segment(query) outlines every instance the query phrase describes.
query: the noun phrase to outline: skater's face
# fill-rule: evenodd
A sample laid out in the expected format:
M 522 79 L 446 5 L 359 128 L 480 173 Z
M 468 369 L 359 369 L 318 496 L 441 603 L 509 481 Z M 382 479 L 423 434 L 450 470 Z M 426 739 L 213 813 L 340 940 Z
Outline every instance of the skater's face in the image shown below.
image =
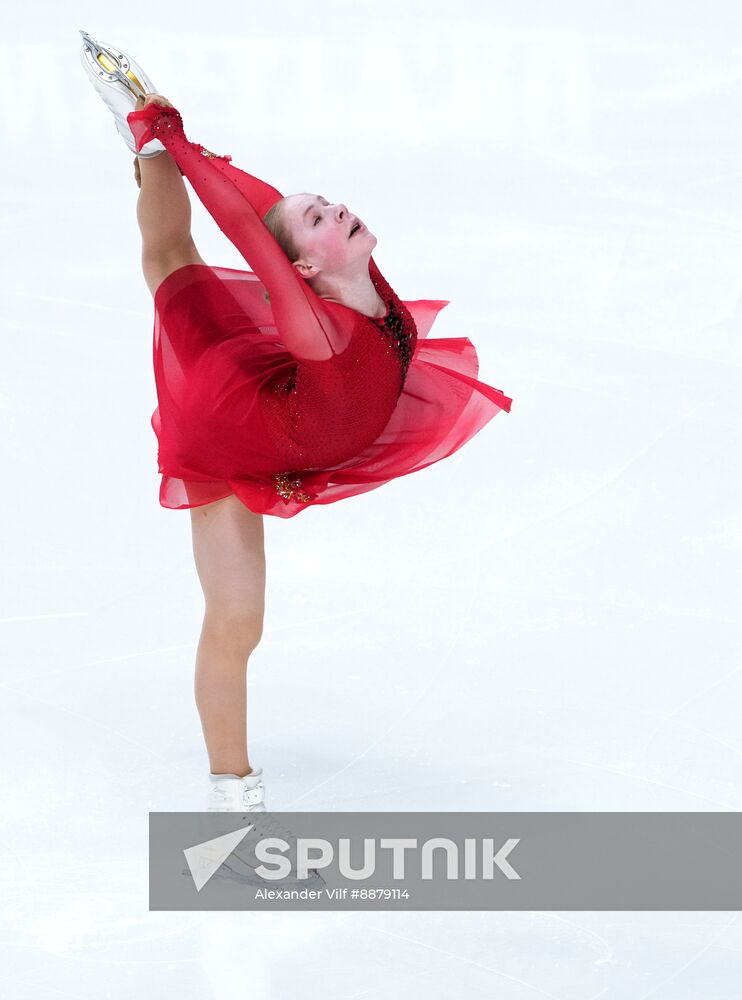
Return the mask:
M 310 277 L 320 270 L 330 273 L 347 269 L 355 260 L 368 260 L 377 240 L 357 216 L 353 215 L 343 203 L 332 203 L 322 195 L 303 193 L 288 196 L 284 199 L 283 212 L 285 221 L 299 255 L 299 271 Z M 302 264 L 314 266 L 308 275 L 302 268 Z

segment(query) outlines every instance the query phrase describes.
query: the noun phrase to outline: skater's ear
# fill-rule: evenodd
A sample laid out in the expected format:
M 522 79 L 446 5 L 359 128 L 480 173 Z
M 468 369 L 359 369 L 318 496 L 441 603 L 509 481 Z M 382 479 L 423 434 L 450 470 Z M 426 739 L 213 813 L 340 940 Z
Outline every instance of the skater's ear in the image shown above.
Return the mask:
M 314 265 L 307 263 L 301 256 L 299 259 L 293 262 L 293 266 L 302 278 L 309 279 L 317 275 L 317 269 Z

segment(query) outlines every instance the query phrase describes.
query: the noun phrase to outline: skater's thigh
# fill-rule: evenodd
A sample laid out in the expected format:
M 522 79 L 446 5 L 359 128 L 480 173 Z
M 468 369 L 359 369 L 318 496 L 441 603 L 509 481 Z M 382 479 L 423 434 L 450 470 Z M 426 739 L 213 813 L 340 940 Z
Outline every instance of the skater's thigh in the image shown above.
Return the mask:
M 153 250 L 145 245 L 142 252 L 142 267 L 145 281 L 153 297 L 161 283 L 174 271 L 186 265 L 193 264 L 205 264 L 191 236 L 182 243 L 166 249 Z
M 191 508 L 193 550 L 197 571 L 204 593 L 207 615 L 250 626 L 262 622 L 265 602 L 265 561 L 263 515 L 252 512 L 233 495 L 208 504 Z

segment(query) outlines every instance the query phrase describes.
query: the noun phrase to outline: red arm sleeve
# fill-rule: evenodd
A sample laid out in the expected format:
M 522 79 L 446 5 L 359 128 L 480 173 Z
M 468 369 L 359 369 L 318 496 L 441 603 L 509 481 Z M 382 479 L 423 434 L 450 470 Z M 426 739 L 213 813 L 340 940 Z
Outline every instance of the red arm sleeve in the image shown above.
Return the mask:
M 216 223 L 245 259 L 268 291 L 277 330 L 287 350 L 298 359 L 323 360 L 337 352 L 342 335 L 322 300 L 296 271 L 261 217 L 282 195 L 276 188 L 230 164 L 231 156 L 216 156 L 185 137 L 181 116 L 177 109 L 152 103 L 143 109 L 129 113 L 127 120 L 139 151 L 151 138 L 158 138 L 173 158 Z

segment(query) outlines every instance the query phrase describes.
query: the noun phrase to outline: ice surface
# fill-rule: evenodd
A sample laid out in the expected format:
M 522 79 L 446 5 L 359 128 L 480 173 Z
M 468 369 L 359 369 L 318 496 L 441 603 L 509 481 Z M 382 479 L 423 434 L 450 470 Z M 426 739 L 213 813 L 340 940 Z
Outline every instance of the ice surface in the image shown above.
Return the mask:
M 282 521 L 265 517 L 268 582 L 267 629 L 249 667 L 250 758 L 264 769 L 269 808 L 335 810 L 739 810 L 742 806 L 739 597 L 742 536 L 740 357 L 742 17 L 733 2 L 442 4 L 202 5 L 57 6 L 46 0 L 6 12 L 0 62 L 2 288 L 4 517 L 0 687 L 2 912 L 0 994 L 12 998 L 204 998 L 596 1000 L 725 1000 L 737 994 L 742 964 L 742 931 L 736 913 L 148 913 L 147 810 L 199 809 L 207 766 L 191 685 L 203 600 L 191 557 L 190 514 L 158 507 L 151 365 L 152 304 L 141 274 L 132 159 L 78 64 L 79 27 L 129 50 L 183 113 L 188 135 L 286 191 L 317 191 L 365 218 L 380 240 L 374 257 L 402 298 L 449 298 L 434 335 L 472 337 L 481 356 L 481 377 L 513 397 L 513 406 L 452 459 L 374 492 Z M 238 268 L 242 262 L 194 198 L 193 235 L 207 261 Z

